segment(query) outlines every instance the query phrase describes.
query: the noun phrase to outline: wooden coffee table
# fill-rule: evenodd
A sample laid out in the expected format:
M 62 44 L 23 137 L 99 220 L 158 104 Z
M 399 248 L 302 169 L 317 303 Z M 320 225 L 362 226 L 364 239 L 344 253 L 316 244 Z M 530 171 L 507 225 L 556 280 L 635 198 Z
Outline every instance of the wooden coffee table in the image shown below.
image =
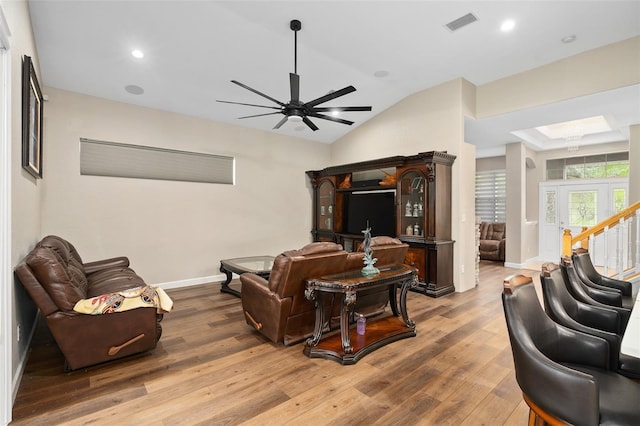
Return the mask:
M 238 291 L 229 287 L 229 283 L 231 282 L 233 273 L 240 275 L 247 272 L 254 273 L 268 280 L 273 265 L 274 257 L 264 255 L 262 256 L 258 256 L 237 258 L 225 259 L 220 261 L 220 272 L 226 273 L 226 281 L 221 284 L 220 292 L 228 293 L 240 297 L 241 293 Z
M 403 338 L 414 337 L 416 333 L 414 322 L 409 319 L 406 306 L 406 296 L 409 289 L 418 285 L 416 269 L 404 264 L 380 266 L 380 273 L 373 276 L 364 276 L 358 270 L 307 280 L 305 297 L 316 305 L 316 319 L 313 337 L 307 339 L 303 352 L 310 357 L 332 359 L 344 364 L 354 364 L 362 357 L 380 347 Z M 349 320 L 352 316 L 358 293 L 367 290 L 387 287 L 390 305 L 393 315 L 380 318 L 371 318 L 367 321 L 365 335 L 357 334 L 355 328 L 350 328 Z M 325 312 L 323 298 L 325 297 L 341 297 L 342 301 L 339 334 L 335 333 L 322 339 Z M 400 288 L 399 302 L 400 310 L 398 311 L 397 289 Z

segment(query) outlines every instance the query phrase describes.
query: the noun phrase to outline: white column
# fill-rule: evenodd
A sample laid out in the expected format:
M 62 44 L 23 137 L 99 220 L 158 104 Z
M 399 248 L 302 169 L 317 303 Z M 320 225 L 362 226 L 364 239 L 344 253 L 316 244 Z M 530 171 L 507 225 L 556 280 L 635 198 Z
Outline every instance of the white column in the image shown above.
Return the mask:
M 524 235 L 526 196 L 526 153 L 524 143 L 512 143 L 506 145 L 506 174 L 507 182 L 506 186 L 507 212 L 506 232 L 507 238 L 505 260 L 505 266 L 520 267 L 525 260 L 525 251 L 523 247 L 524 239 Z

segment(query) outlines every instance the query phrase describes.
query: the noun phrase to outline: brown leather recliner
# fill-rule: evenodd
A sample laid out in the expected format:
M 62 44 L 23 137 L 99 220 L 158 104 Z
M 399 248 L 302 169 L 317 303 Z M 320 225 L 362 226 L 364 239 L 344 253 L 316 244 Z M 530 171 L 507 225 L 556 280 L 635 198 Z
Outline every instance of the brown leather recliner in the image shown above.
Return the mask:
M 480 258 L 486 260 L 490 260 L 505 261 L 506 230 L 506 224 L 502 222 L 495 223 L 485 222 L 481 222 L 480 227 L 479 250 Z
M 305 298 L 306 279 L 342 272 L 346 270 L 347 254 L 340 245 L 330 242 L 316 242 L 307 245 L 301 249 L 284 252 L 275 258 L 269 281 L 252 273 L 245 273 L 239 276 L 242 284 L 241 297 L 243 310 L 246 322 L 272 341 L 276 343 L 292 344 L 312 335 L 315 323 L 315 309 L 313 304 Z M 326 308 L 330 311 L 332 300 L 324 300 Z
M 51 332 L 65 358 L 65 370 L 73 370 L 153 349 L 161 335 L 162 330 L 159 323 L 163 316 L 154 308 L 141 308 L 101 315 L 89 315 L 76 312 L 72 309 L 79 300 L 146 285 L 144 281 L 129 266 L 129 259 L 121 257 L 88 263 L 84 263 L 73 245 L 58 236 L 47 236 L 14 268 L 17 276 L 44 317 Z

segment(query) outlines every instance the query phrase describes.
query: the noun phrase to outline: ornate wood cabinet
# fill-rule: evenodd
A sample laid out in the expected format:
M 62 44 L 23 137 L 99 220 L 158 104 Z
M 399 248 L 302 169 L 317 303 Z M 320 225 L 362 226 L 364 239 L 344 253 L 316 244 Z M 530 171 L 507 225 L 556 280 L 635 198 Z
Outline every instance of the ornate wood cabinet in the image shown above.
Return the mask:
M 332 241 L 340 243 L 348 250 L 355 250 L 362 236 L 349 229 L 349 198 L 351 194 L 395 190 L 395 236 L 410 245 L 405 263 L 418 268 L 419 284 L 415 291 L 434 297 L 445 295 L 455 290 L 453 280 L 454 242 L 451 238 L 451 169 L 456 157 L 445 152 L 430 151 L 411 156 L 399 156 L 326 168 L 322 170 L 306 172 L 312 184 L 314 192 L 314 216 L 312 234 L 315 241 Z M 382 179 L 360 180 L 353 177 L 368 171 L 379 171 Z

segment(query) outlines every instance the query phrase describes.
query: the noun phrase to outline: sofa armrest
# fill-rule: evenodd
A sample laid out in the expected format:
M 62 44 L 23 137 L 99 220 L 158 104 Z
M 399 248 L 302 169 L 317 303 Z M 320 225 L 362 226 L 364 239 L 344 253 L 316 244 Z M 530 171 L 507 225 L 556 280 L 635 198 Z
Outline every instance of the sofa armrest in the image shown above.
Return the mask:
M 84 263 L 83 265 L 86 275 L 91 274 L 104 269 L 111 268 L 124 268 L 130 265 L 129 258 L 122 256 L 97 261 Z
M 239 276 L 243 287 L 246 285 L 255 286 L 263 286 L 266 291 L 270 291 L 268 288 L 268 280 L 253 273 L 244 273 Z
M 292 298 L 289 297 L 282 299 L 275 293 L 268 288 L 268 281 L 263 278 L 251 273 L 247 273 L 240 275 L 242 285 L 241 296 L 241 301 L 244 315 L 247 323 L 259 331 L 275 343 L 283 342 L 284 336 L 284 326 L 291 308 L 292 302 Z
M 505 259 L 506 261 L 506 239 L 501 239 L 499 245 L 499 258 L 504 261 Z

